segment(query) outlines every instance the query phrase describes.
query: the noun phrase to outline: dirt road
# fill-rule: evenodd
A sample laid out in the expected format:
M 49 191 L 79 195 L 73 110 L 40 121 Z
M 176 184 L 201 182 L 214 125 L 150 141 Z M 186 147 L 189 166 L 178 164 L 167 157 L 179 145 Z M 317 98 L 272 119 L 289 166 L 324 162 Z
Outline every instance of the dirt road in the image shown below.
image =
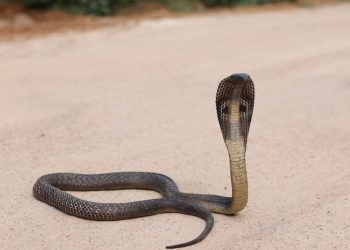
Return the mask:
M 348 249 L 350 242 L 350 129 L 350 4 L 329 7 L 249 14 L 224 14 L 146 21 L 128 29 L 110 28 L 81 33 L 64 33 L 26 40 L 0 43 L 0 220 L 0 242 L 5 249 L 163 249 L 165 245 L 179 243 L 193 238 L 203 229 L 203 222 L 195 217 L 176 214 L 169 214 L 118 222 L 99 222 L 87 221 L 66 215 L 32 197 L 32 185 L 40 175 L 53 172 L 97 173 L 119 171 L 151 171 L 164 173 L 175 179 L 182 190 L 189 192 L 230 195 L 229 163 L 217 121 L 214 102 L 217 82 L 233 72 L 248 72 L 256 83 L 256 107 L 252 123 L 247 155 L 250 194 L 248 207 L 235 217 L 215 215 L 216 226 L 206 240 L 190 249 Z M 121 202 L 158 197 L 156 193 L 144 191 L 77 193 L 79 197 L 102 202 Z

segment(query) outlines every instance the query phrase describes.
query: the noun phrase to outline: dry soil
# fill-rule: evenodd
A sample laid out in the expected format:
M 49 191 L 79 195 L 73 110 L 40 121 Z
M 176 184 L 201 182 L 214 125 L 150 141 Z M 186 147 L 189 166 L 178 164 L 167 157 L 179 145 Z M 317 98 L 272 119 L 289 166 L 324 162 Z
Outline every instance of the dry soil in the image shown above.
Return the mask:
M 116 222 L 93 222 L 69 216 L 32 198 L 32 186 L 39 176 L 53 172 L 99 173 L 117 171 L 152 171 L 166 174 L 175 179 L 182 190 L 189 192 L 230 195 L 230 183 L 228 158 L 216 117 L 214 100 L 218 82 L 231 73 L 248 72 L 256 83 L 256 104 L 248 144 L 247 161 L 250 194 L 248 207 L 235 217 L 215 215 L 216 226 L 205 240 L 190 249 L 348 249 L 350 242 L 350 130 L 350 4 L 342 4 L 334 6 L 274 12 L 237 14 L 223 13 L 212 15 L 151 20 L 146 20 L 131 28 L 110 27 L 86 32 L 59 33 L 41 37 L 0 43 L 0 221 L 0 248 L 11 249 L 163 249 L 165 245 L 178 243 L 194 238 L 204 227 L 203 221 L 194 217 L 177 214 L 167 214 Z M 117 191 L 109 192 L 75 193 L 80 197 L 101 202 L 122 202 L 159 197 L 157 193 L 146 191 Z

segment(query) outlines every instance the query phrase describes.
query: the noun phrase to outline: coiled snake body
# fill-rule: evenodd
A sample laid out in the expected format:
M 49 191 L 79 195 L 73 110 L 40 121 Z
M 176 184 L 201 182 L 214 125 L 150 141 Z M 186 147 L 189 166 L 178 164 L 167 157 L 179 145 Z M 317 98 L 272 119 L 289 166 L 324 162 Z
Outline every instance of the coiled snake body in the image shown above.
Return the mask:
M 128 219 L 153 215 L 161 213 L 181 213 L 196 216 L 206 221 L 206 226 L 202 233 L 195 239 L 188 242 L 166 247 L 175 248 L 189 246 L 202 240 L 209 234 L 214 222 L 211 212 L 231 215 L 237 213 L 247 205 L 248 191 L 245 157 L 248 133 L 254 106 L 254 85 L 248 74 L 234 74 L 221 81 L 218 87 L 216 98 L 216 106 L 219 123 L 229 155 L 232 189 L 232 197 L 227 197 L 212 195 L 184 193 L 180 192 L 175 182 L 170 178 L 162 174 L 143 172 L 121 172 L 101 174 L 91 174 L 57 173 L 45 175 L 38 179 L 33 188 L 33 193 L 36 198 L 68 214 L 85 219 L 103 221 Z M 142 189 L 158 191 L 163 198 L 123 203 L 101 203 L 82 200 L 64 191 L 84 191 L 115 190 L 119 189 Z

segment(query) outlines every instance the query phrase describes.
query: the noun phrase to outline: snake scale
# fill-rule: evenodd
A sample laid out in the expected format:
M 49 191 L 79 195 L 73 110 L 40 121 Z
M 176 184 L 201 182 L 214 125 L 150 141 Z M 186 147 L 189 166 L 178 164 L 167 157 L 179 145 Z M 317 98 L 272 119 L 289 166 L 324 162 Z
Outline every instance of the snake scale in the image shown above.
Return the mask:
M 68 214 L 85 219 L 102 221 L 130 219 L 164 213 L 179 213 L 196 216 L 204 220 L 206 225 L 202 233 L 196 238 L 188 242 L 166 247 L 170 248 L 177 248 L 192 245 L 204 239 L 212 229 L 214 221 L 211 212 L 230 215 L 237 213 L 246 206 L 248 198 L 248 189 L 245 158 L 248 134 L 254 106 L 254 85 L 249 75 L 245 74 L 234 74 L 221 81 L 218 87 L 216 97 L 216 106 L 218 118 L 223 137 L 229 154 L 232 189 L 232 197 L 227 197 L 212 195 L 185 193 L 181 192 L 174 181 L 170 178 L 162 174 L 146 172 L 121 172 L 97 174 L 55 173 L 42 176 L 34 183 L 33 193 L 36 198 Z M 83 200 L 64 191 L 84 191 L 117 190 L 121 189 L 138 189 L 153 190 L 159 192 L 163 198 L 121 203 L 101 203 Z

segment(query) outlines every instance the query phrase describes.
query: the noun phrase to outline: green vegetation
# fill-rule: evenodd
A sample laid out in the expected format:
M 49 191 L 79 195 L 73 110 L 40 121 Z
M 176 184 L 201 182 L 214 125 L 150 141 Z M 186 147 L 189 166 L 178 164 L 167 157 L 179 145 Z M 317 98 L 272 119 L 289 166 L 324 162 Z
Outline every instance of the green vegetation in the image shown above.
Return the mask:
M 159 0 L 157 1 L 163 4 L 167 7 L 172 10 L 179 11 L 183 11 L 187 12 L 189 11 L 193 11 L 197 10 L 200 6 L 200 1 L 196 0 Z
M 283 2 L 287 2 L 288 0 L 282 1 L 284 0 L 202 0 L 202 2 L 205 6 L 209 7 L 224 6 L 235 6 L 239 5 L 258 4 L 270 3 Z M 291 3 L 293 0 L 289 0 Z
M 83 14 L 104 15 L 110 15 L 116 12 L 117 10 L 130 5 L 135 4 L 138 0 L 16 0 L 20 3 L 27 7 L 45 9 L 49 9 L 54 8 L 78 14 Z
M 46 9 L 52 9 L 54 8 L 79 14 L 106 15 L 110 15 L 119 11 L 120 9 L 134 5 L 142 1 L 143 0 L 0 0 L 0 4 L 12 2 L 19 3 L 29 8 Z M 297 1 L 295 0 L 153 0 L 154 2 L 158 2 L 165 5 L 167 7 L 172 10 L 179 11 L 194 11 L 204 7 L 210 8 L 222 6 L 232 6 L 252 4 L 259 4 L 291 1 Z

